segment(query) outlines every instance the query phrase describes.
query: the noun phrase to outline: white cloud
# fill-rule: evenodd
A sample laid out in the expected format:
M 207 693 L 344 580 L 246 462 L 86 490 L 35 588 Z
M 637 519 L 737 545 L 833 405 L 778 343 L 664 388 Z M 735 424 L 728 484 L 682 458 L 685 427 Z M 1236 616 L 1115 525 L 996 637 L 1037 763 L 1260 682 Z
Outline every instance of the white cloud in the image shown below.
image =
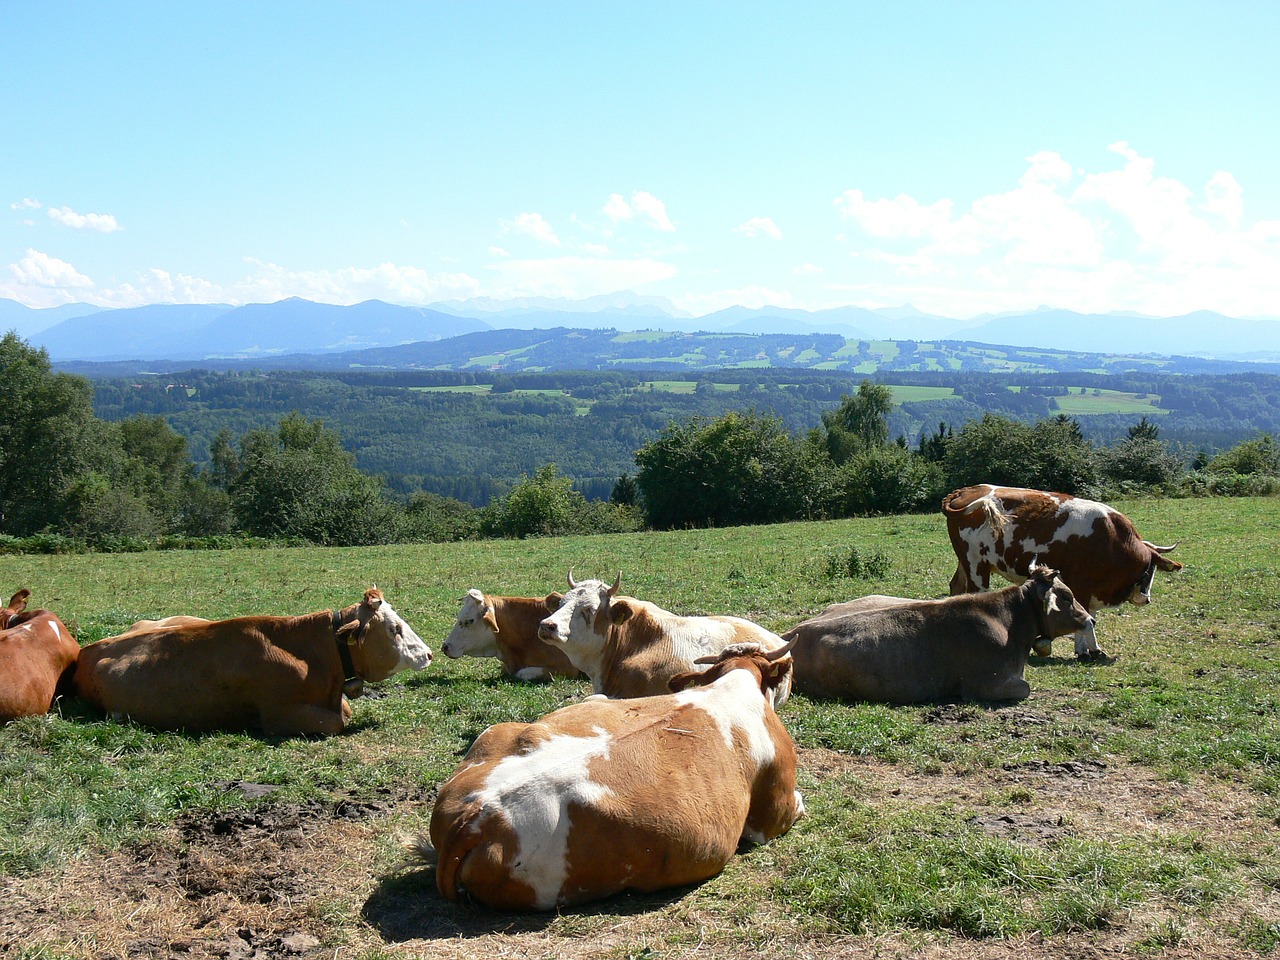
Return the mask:
M 625 290 L 636 290 L 648 284 L 671 279 L 679 273 L 673 264 L 650 259 L 614 259 L 568 256 L 558 258 L 509 260 L 491 264 L 490 269 L 500 278 L 497 287 L 488 294 L 500 298 L 531 296 L 582 298 Z
M 1221 216 L 1232 227 L 1238 227 L 1243 214 L 1243 191 L 1241 186 L 1232 174 L 1218 170 L 1206 185 L 1206 201 L 1201 207 L 1207 212 Z
M 664 202 L 648 192 L 635 191 L 629 203 L 622 195 L 615 193 L 611 194 L 602 211 L 614 224 L 639 218 L 648 223 L 652 228 L 665 232 L 673 232 L 676 228 L 669 218 Z
M 734 228 L 732 232 L 739 233 L 750 238 L 766 235 L 776 240 L 782 237 L 781 231 L 773 220 L 767 217 L 753 217 Z
M 19 285 L 28 287 L 66 289 L 85 289 L 94 285 L 90 278 L 80 273 L 70 264 L 62 260 L 33 249 L 28 249 L 25 256 L 17 262 L 9 264 L 9 269 Z
M 602 212 L 615 224 L 621 221 L 632 219 L 633 213 L 629 204 L 620 194 L 612 193 L 605 205 Z
M 20 201 L 16 202 L 10 204 L 10 209 L 16 210 L 39 209 L 42 205 L 38 200 L 31 198 L 24 198 Z
M 833 202 L 841 217 L 852 225 L 839 239 L 851 247 L 850 268 L 832 280 L 871 303 L 911 302 L 924 309 L 951 315 L 1033 307 L 1042 303 L 1084 311 L 1132 310 L 1150 314 L 1178 315 L 1202 308 L 1244 316 L 1280 316 L 1280 221 L 1247 222 L 1242 185 L 1227 171 L 1216 171 L 1199 193 L 1176 179 L 1157 175 L 1155 162 L 1121 141 L 1109 147 L 1122 161 L 1114 170 L 1077 171 L 1058 154 L 1046 150 L 1027 157 L 1026 171 L 1009 190 L 976 198 L 963 210 L 952 199 L 922 201 L 903 193 L 892 199 L 869 199 L 859 190 L 848 190 Z
M 117 232 L 123 229 L 112 214 L 80 214 L 66 206 L 56 208 L 49 208 L 47 212 L 50 218 L 63 225 L 77 229 L 88 229 L 105 233 Z
M 791 274 L 799 276 L 806 276 L 819 275 L 825 272 L 823 268 L 811 263 L 807 262 L 796 266 L 792 269 Z
M 561 246 L 561 241 L 549 223 L 538 213 L 523 212 L 513 221 L 502 221 L 501 226 L 503 233 L 511 233 L 528 236 L 544 244 L 552 246 Z
M 496 245 L 492 245 L 487 248 L 490 255 L 493 256 L 505 258 L 511 255 L 505 248 Z
M 290 270 L 277 264 L 249 260 L 254 269 L 249 276 L 226 288 L 228 302 L 272 302 L 294 296 L 329 303 L 351 304 L 373 299 L 402 303 L 428 303 L 443 299 L 468 298 L 480 294 L 480 284 L 467 273 L 431 273 L 420 268 L 386 262 L 373 267 L 348 267 L 335 270 L 303 271 Z

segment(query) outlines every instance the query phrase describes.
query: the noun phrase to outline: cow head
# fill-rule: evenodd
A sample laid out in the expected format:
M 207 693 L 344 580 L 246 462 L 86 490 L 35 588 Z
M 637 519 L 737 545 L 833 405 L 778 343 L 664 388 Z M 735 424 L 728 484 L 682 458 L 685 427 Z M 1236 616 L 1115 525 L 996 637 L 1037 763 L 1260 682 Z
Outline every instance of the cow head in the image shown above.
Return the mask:
M 568 579 L 570 590 L 562 596 L 558 607 L 539 624 L 538 636 L 543 642 L 564 648 L 574 660 L 572 651 L 582 649 L 598 650 L 604 646 L 612 624 L 623 622 L 631 616 L 633 609 L 625 597 L 614 601 L 621 582 L 621 572 L 611 587 L 600 580 L 575 581 L 570 569 Z
M 669 680 L 669 687 L 675 693 L 692 686 L 707 686 L 734 670 L 747 669 L 758 676 L 761 691 L 772 705 L 777 691 L 792 670 L 793 663 L 790 653 L 796 641 L 794 637 L 788 644 L 771 651 L 763 649 L 760 644 L 751 642 L 731 644 L 716 654 L 695 659 L 695 665 L 706 665 L 706 669 L 677 674 Z
M 481 590 L 473 588 L 461 599 L 461 606 L 454 626 L 441 648 L 445 655 L 454 659 L 466 656 L 477 657 L 497 657 L 499 653 L 497 642 L 498 626 L 493 605 Z
M 1181 563 L 1166 558 L 1162 555 L 1176 549 L 1177 543 L 1167 547 L 1161 547 L 1147 541 L 1142 541 L 1143 546 L 1149 550 L 1149 560 L 1142 577 L 1135 583 L 1128 598 L 1129 602 L 1139 606 L 1151 603 L 1151 592 L 1155 575 L 1157 569 L 1167 572 L 1174 572 L 1184 568 Z
M 13 620 L 26 608 L 28 599 L 30 595 L 30 591 L 26 589 L 21 589 L 13 595 L 6 607 L 0 609 L 0 629 L 7 629 Z
M 366 591 L 362 600 L 353 611 L 344 611 L 344 623 L 337 631 L 338 638 L 349 644 L 357 673 L 366 680 L 376 682 L 404 669 L 421 670 L 431 662 L 432 654 L 428 647 L 382 596 L 381 591 L 375 586 Z
M 1075 598 L 1070 589 L 1059 577 L 1058 571 L 1032 563 L 1028 578 L 1022 588 L 1029 593 L 1040 623 L 1040 638 L 1050 639 L 1074 633 L 1093 638 L 1094 618 Z

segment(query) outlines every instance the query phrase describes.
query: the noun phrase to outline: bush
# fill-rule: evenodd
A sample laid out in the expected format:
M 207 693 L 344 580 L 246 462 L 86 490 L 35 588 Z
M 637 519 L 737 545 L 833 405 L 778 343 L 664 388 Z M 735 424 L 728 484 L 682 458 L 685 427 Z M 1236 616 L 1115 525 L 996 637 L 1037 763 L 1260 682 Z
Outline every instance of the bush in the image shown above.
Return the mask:
M 855 544 L 850 544 L 847 549 L 834 552 L 810 562 L 809 567 L 812 578 L 822 581 L 837 579 L 882 579 L 891 573 L 892 563 L 887 555 L 877 550 L 865 556 Z

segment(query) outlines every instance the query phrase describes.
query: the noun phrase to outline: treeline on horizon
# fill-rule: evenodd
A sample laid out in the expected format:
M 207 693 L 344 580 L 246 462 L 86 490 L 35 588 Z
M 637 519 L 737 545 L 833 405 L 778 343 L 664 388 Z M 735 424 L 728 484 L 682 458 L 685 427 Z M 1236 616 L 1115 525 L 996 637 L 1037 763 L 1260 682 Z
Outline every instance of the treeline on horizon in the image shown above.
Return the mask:
M 888 384 L 794 371 L 720 371 L 699 375 L 686 395 L 645 388 L 639 376 L 609 372 L 520 375 L 430 372 L 327 375 L 190 373 L 97 382 L 52 370 L 47 354 L 10 333 L 0 340 L 0 552 L 295 543 L 342 545 L 698 527 L 932 510 L 946 491 L 974 482 L 991 482 L 1099 496 L 1273 494 L 1280 490 L 1280 377 L 1262 375 L 1198 378 L 1033 375 L 1010 381 L 974 374 L 916 375 L 912 383 L 954 388 L 954 397 L 894 405 Z M 1115 415 L 1074 418 L 1053 411 L 1068 385 L 1160 395 L 1161 419 Z M 484 507 L 426 488 L 425 479 L 469 476 L 489 483 Z M 407 389 L 478 384 L 492 387 L 484 396 Z M 367 464 L 398 456 L 419 472 L 372 471 Z M 475 465 L 487 454 L 508 473 L 481 473 Z M 1193 436 L 1213 437 L 1216 444 L 1187 442 Z

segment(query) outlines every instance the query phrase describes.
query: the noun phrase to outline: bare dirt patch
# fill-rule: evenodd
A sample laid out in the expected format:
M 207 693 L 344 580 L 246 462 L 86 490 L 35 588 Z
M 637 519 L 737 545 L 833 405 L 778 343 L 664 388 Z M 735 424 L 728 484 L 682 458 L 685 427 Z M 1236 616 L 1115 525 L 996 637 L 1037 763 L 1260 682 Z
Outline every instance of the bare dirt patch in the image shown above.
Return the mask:
M 319 804 L 265 804 L 253 810 L 185 819 L 146 845 L 118 851 L 88 851 L 61 871 L 0 881 L 0 959 L 51 954 L 106 960 L 156 957 L 258 959 L 378 956 L 577 958 L 624 957 L 812 958 L 913 956 L 952 960 L 1138 955 L 1140 940 L 1170 918 L 1157 910 L 1098 933 L 977 941 L 942 934 L 910 932 L 882 937 L 816 936 L 792 930 L 786 917 L 742 919 L 720 915 L 714 897 L 691 897 L 688 889 L 650 896 L 623 897 L 565 915 L 504 915 L 441 900 L 431 870 L 392 871 L 386 847 L 399 817 L 425 817 L 431 798 L 426 789 L 362 799 L 343 797 Z M 1227 840 L 1267 828 L 1252 812 L 1256 802 L 1244 789 L 1222 782 L 1167 783 L 1141 767 L 1099 763 L 1028 763 L 976 773 L 924 774 L 828 750 L 804 750 L 804 775 L 818 781 L 846 778 L 870 803 L 954 803 L 982 829 L 1019 842 L 1042 843 L 1073 832 L 1115 836 L 1140 830 L 1179 831 Z M 1176 942 L 1160 944 L 1160 957 L 1251 957 L 1219 921 L 1182 917 Z M 1280 894 L 1270 888 L 1246 905 L 1254 916 L 1280 922 Z M 247 794 L 253 785 L 229 784 Z

